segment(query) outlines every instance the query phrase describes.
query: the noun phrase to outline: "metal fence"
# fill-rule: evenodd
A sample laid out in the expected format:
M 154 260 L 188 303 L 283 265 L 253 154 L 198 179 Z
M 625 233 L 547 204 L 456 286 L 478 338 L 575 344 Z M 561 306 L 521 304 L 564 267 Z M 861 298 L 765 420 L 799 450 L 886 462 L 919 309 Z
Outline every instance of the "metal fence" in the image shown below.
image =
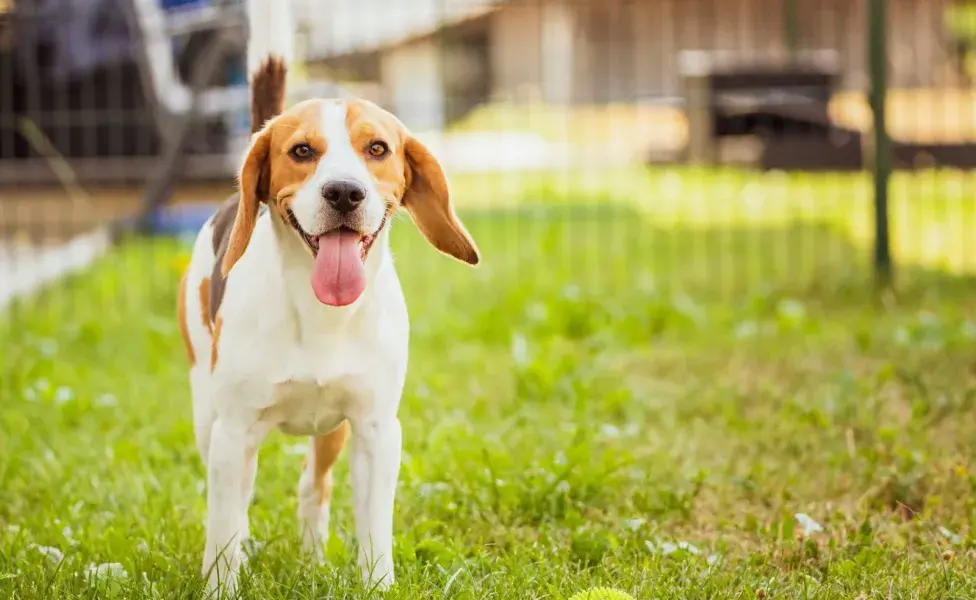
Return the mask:
M 524 226 L 545 209 L 546 220 L 587 221 L 591 236 L 640 238 L 630 258 L 635 268 L 652 253 L 662 277 L 693 290 L 747 290 L 757 285 L 816 287 L 829 272 L 870 279 L 872 263 L 886 269 L 886 228 L 876 229 L 877 198 L 890 191 L 892 229 L 891 252 L 909 271 L 969 274 L 971 253 L 965 231 L 973 224 L 976 184 L 968 172 L 976 166 L 976 3 L 944 0 L 517 0 L 295 1 L 299 39 L 295 95 L 351 92 L 377 100 L 437 147 L 479 232 Z M 0 265 L 4 299 L 59 270 L 50 264 L 95 254 L 115 238 L 103 225 L 141 224 L 162 234 L 187 234 L 230 189 L 248 134 L 243 3 L 184 0 L 9 0 L 0 3 Z M 878 106 L 886 106 L 891 143 L 873 127 Z M 889 47 L 871 43 L 872 26 L 884 21 Z

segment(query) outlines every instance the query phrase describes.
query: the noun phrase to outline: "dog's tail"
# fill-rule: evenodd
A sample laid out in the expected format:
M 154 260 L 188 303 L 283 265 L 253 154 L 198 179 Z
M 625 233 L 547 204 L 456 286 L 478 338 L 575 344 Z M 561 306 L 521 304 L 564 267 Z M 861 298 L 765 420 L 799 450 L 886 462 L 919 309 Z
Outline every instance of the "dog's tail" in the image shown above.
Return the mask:
M 292 62 L 294 49 L 294 25 L 292 21 L 291 2 L 282 0 L 247 0 L 249 34 L 247 54 L 251 94 L 251 133 L 259 131 L 265 123 L 283 111 L 285 100 L 287 67 Z

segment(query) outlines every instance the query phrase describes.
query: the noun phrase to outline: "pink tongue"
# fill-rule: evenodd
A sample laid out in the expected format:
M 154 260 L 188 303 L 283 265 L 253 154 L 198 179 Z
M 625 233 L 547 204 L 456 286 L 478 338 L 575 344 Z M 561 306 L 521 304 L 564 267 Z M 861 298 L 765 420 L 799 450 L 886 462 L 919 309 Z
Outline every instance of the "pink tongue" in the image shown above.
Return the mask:
M 365 269 L 360 256 L 360 236 L 352 231 L 337 230 L 318 237 L 319 248 L 311 281 L 313 290 L 318 300 L 324 304 L 332 306 L 345 306 L 357 300 L 365 288 Z

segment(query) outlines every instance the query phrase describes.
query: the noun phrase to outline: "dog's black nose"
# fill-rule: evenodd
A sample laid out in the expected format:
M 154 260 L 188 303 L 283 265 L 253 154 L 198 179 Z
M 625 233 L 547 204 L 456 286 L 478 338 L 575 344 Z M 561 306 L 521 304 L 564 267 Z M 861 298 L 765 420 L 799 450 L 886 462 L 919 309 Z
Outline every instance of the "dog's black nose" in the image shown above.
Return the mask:
M 358 208 L 366 196 L 366 191 L 364 187 L 356 182 L 346 181 L 336 181 L 325 184 L 322 189 L 322 196 L 329 204 L 335 210 L 340 213 L 348 213 Z

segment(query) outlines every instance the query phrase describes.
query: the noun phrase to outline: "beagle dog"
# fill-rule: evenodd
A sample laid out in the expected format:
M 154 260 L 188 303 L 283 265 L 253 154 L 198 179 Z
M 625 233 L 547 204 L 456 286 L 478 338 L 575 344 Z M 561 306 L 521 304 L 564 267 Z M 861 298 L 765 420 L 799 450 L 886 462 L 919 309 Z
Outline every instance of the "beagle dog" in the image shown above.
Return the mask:
M 207 517 L 203 569 L 209 588 L 236 589 L 242 541 L 249 536 L 248 513 L 262 439 L 273 429 L 308 438 L 308 448 L 298 486 L 298 515 L 303 547 L 319 558 L 328 532 L 333 467 L 348 438 L 352 438 L 350 460 L 359 566 L 365 581 L 384 590 L 394 582 L 392 548 L 394 499 L 401 455 L 401 429 L 397 414 L 407 369 L 408 314 L 388 243 L 392 216 L 402 206 L 425 237 L 439 251 L 474 266 L 480 260 L 476 245 L 454 212 L 446 178 L 436 158 L 392 115 L 368 101 L 309 99 L 284 111 L 285 83 L 293 27 L 279 0 L 249 0 L 252 140 L 239 175 L 239 193 L 228 199 L 200 231 L 179 288 L 178 316 L 189 359 L 196 443 L 207 470 Z

